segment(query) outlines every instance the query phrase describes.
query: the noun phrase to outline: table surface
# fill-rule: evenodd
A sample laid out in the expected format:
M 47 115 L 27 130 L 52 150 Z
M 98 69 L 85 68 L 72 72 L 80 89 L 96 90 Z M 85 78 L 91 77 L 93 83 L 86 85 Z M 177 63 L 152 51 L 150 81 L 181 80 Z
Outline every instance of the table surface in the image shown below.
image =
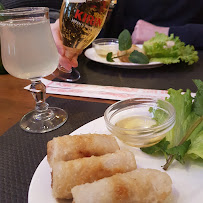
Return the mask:
M 23 80 L 15 78 L 7 74 L 8 75 L 0 75 L 0 133 L 1 137 L 0 147 L 1 151 L 0 162 L 2 167 L 0 167 L 0 202 L 28 202 L 28 192 L 30 182 L 37 167 L 46 154 L 46 148 L 47 142 L 56 136 L 60 136 L 70 133 L 79 127 L 90 121 L 102 116 L 106 108 L 116 101 L 99 99 L 77 97 L 58 95 L 46 95 L 49 96 L 55 96 L 48 99 L 49 104 L 63 108 L 70 116 L 67 122 L 61 127 L 55 131 L 43 134 L 34 134 L 28 133 L 19 128 L 18 122 L 26 113 L 34 109 L 35 104 L 31 93 L 23 88 L 30 83 L 28 80 Z M 83 55 L 80 56 L 78 68 L 81 74 L 81 78 L 78 83 L 102 85 L 107 85 L 153 89 L 167 89 L 171 87 L 177 89 L 181 88 L 185 90 L 189 87 L 193 92 L 197 91 L 192 81 L 193 78 L 203 79 L 203 52 L 199 52 L 200 56 L 199 62 L 191 66 L 183 64 L 179 64 L 167 66 L 165 65 L 158 68 L 142 70 L 132 70 L 116 68 L 97 63 L 89 60 Z M 54 79 L 53 75 L 46 77 L 49 79 Z M 54 97 L 59 97 L 64 99 L 57 99 Z
M 192 80 L 193 79 L 203 79 L 203 50 L 198 52 L 199 57 L 199 61 L 196 63 L 190 66 L 184 63 L 174 64 L 168 65 L 164 65 L 160 67 L 149 69 L 133 69 L 119 68 L 111 66 L 106 65 L 92 61 L 88 59 L 83 55 L 80 57 L 78 70 L 80 71 L 82 78 L 77 82 L 81 83 L 100 85 L 110 85 L 122 87 L 128 87 L 150 89 L 157 89 L 166 90 L 170 88 L 178 89 L 182 89 L 185 91 L 188 87 L 191 91 L 196 92 L 196 88 Z
M 0 135 L 3 135 L 6 131 L 20 120 L 23 116 L 24 115 L 35 108 L 35 103 L 34 99 L 32 95 L 29 91 L 23 89 L 26 85 L 30 84 L 30 80 L 26 80 L 18 79 L 8 74 L 4 75 L 0 75 L 0 110 L 1 114 L 0 119 Z M 68 99 L 75 100 L 89 101 L 96 102 L 107 103 L 111 104 L 116 101 L 105 100 L 86 98 L 69 96 L 59 95 L 55 95 L 47 94 L 47 97 L 51 96 Z M 50 79 L 54 78 L 53 76 L 49 76 L 48 79 Z
M 140 70 L 134 69 L 118 68 L 102 64 L 92 61 L 88 59 L 82 54 L 79 58 L 79 65 L 78 69 L 81 74 L 81 78 L 78 83 L 88 84 L 117 86 L 122 87 L 131 87 L 153 89 L 167 89 L 171 88 L 178 89 L 182 89 L 185 91 L 188 87 L 191 91 L 196 92 L 196 88 L 192 80 L 193 79 L 199 79 L 203 80 L 203 51 L 199 51 L 199 61 L 191 66 L 181 63 L 182 64 L 164 65 L 157 68 Z M 34 100 L 30 92 L 23 89 L 23 88 L 30 83 L 28 80 L 24 80 L 18 79 L 7 74 L 5 75 L 0 75 L 0 110 L 1 114 L 0 119 L 0 136 L 5 132 L 22 118 L 22 116 L 33 109 L 35 105 Z M 76 97 L 57 95 L 50 95 L 52 96 L 76 100 L 91 101 L 111 104 L 115 102 L 115 101 L 99 99 Z M 53 74 L 47 78 L 50 79 L 54 79 Z

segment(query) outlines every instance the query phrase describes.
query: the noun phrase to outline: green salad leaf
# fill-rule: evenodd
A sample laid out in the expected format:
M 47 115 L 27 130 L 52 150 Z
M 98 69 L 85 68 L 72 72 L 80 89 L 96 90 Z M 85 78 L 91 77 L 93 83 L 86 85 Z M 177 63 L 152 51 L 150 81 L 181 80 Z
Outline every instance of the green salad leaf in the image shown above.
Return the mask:
M 191 140 L 188 140 L 186 141 L 182 144 L 177 146 L 171 147 L 173 148 L 166 149 L 166 153 L 169 155 L 173 155 L 175 159 L 181 163 L 182 164 L 184 164 L 185 163 L 184 158 L 184 157 L 188 150 L 191 143 Z
M 163 100 L 158 100 L 157 102 L 157 106 L 161 108 L 155 108 L 151 107 L 149 108 L 149 112 L 153 114 L 154 120 L 155 120 L 157 124 L 155 125 L 159 125 L 162 124 L 166 121 L 168 117 L 168 113 L 162 110 L 163 109 L 165 108 L 165 104 Z
M 130 62 L 134 63 L 143 64 L 148 64 L 149 62 L 149 60 L 147 56 L 140 52 L 136 50 L 135 50 L 131 53 L 127 53 L 127 52 L 120 56 L 114 56 L 113 58 L 113 54 L 110 52 L 107 54 L 106 59 L 109 62 L 114 62 L 115 57 L 116 58 L 119 58 L 124 56 L 128 56 Z M 119 42 L 119 49 L 120 51 L 124 51 L 129 50 L 132 46 L 132 41 L 130 32 L 126 29 L 120 33 L 120 34 L 118 38 Z
M 109 62 L 114 62 L 113 57 L 112 58 L 113 54 L 112 52 L 109 52 L 106 57 L 106 60 Z
M 129 57 L 129 61 L 133 63 L 144 64 L 148 64 L 149 62 L 149 60 L 147 56 L 140 52 L 136 50 L 132 52 Z
M 132 45 L 132 41 L 130 32 L 126 29 L 124 29 L 119 35 L 118 39 L 119 41 L 119 49 L 120 51 L 124 51 L 130 49 Z
M 203 107 L 202 109 L 203 105 L 203 82 L 200 80 L 194 80 L 194 82 L 196 85 L 198 89 L 198 91 L 197 91 L 194 103 L 194 110 L 197 115 L 202 116 L 203 114 Z
M 175 125 L 172 130 L 168 132 L 164 140 L 161 141 L 161 145 L 167 146 L 163 153 L 163 149 L 164 148 L 160 149 L 160 143 L 150 147 L 149 149 L 145 148 L 140 149 L 146 153 L 153 154 L 158 152 L 162 152 L 166 158 L 166 163 L 163 167 L 166 171 L 174 159 L 178 160 L 180 163 L 184 163 L 184 156 L 187 156 L 193 159 L 199 158 L 203 159 L 203 81 L 199 80 L 193 80 L 197 87 L 196 97 L 192 98 L 190 89 L 184 93 L 181 89 L 179 90 L 169 89 L 168 93 L 170 97 L 165 99 L 173 105 L 176 111 L 176 121 Z M 154 112 L 155 121 L 159 122 L 161 117 L 165 118 L 163 117 L 166 115 L 161 115 L 160 111 Z
M 168 64 L 184 62 L 190 65 L 198 61 L 199 57 L 198 58 L 198 53 L 192 45 L 185 45 L 185 43 L 180 40 L 178 36 L 174 37 L 174 33 L 169 36 L 165 35 L 166 34 L 156 32 L 154 37 L 153 37 L 149 40 L 144 42 L 143 46 L 144 54 L 140 52 L 138 53 L 133 51 L 131 54 L 125 54 L 122 56 L 128 56 L 130 62 L 135 63 L 146 64 L 150 62 L 160 62 L 164 64 Z M 124 51 L 129 50 L 132 46 L 132 41 L 130 32 L 126 29 L 124 29 L 119 35 L 118 39 L 119 41 L 119 49 L 120 51 Z M 120 58 L 118 57 L 109 57 L 109 56 L 105 59 L 110 62 L 114 62 L 114 58 Z
M 168 140 L 167 142 L 165 137 L 164 139 L 160 141 L 160 142 L 155 145 L 149 147 L 143 148 L 141 148 L 142 151 L 148 154 L 154 154 L 158 152 L 162 152 L 167 160 L 167 156 L 166 151 L 168 147 L 168 146 L 170 143 Z
M 198 61 L 199 57 L 198 58 L 198 53 L 199 52 L 195 51 L 194 46 L 190 45 L 185 45 L 185 43 L 180 40 L 178 36 L 174 37 L 174 33 L 169 36 L 165 35 L 166 34 L 156 32 L 155 37 L 154 37 L 147 41 L 143 43 L 143 48 L 146 54 L 150 59 L 150 62 L 158 61 L 163 63 L 165 64 L 178 63 L 182 61 L 190 65 Z

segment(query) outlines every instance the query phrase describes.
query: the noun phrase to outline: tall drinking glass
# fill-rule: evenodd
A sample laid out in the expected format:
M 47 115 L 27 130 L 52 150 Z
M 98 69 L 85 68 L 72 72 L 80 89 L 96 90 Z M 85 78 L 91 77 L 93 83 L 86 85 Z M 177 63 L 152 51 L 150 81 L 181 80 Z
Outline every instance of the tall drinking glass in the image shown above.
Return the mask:
M 27 79 L 31 80 L 31 87 L 30 89 L 36 101 L 36 105 L 35 109 L 23 117 L 20 122 L 20 127 L 24 130 L 33 133 L 43 133 L 54 130 L 64 124 L 67 119 L 67 115 L 65 111 L 59 108 L 47 107 L 49 106 L 45 101 L 46 88 L 40 79 L 51 74 L 57 67 L 59 57 L 52 35 L 48 18 L 49 14 L 48 8 L 41 7 L 29 8 L 19 8 L 0 11 L 1 20 L 0 23 L 1 51 L 3 64 L 8 73 L 15 77 L 22 79 Z
M 84 49 L 95 39 L 101 30 L 104 24 L 108 11 L 111 0 L 63 0 L 60 13 L 60 28 L 62 40 L 64 45 L 66 49 L 66 55 L 70 60 L 74 57 L 79 55 L 82 51 Z M 71 73 L 69 73 L 59 64 L 58 68 L 55 74 L 59 78 L 66 81 L 77 81 L 80 77 L 79 73 L 74 67 Z

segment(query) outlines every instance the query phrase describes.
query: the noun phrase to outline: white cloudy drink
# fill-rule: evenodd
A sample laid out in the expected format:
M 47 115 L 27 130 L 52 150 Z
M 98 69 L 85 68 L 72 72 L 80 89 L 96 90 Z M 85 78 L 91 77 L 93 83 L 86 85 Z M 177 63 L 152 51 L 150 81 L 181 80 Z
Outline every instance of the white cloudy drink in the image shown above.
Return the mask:
M 0 10 L 0 29 L 1 45 L 2 61 L 5 68 L 8 72 L 15 77 L 22 79 L 30 79 L 31 81 L 30 91 L 31 91 L 36 103 L 35 109 L 23 116 L 23 117 L 19 123 L 20 127 L 27 132 L 32 133 L 45 133 L 57 129 L 65 123 L 67 119 L 67 114 L 63 109 L 55 107 L 49 107 L 49 105 L 46 101 L 46 86 L 41 81 L 41 77 L 47 76 L 54 72 L 57 67 L 59 56 L 52 34 L 49 21 L 49 9 L 46 7 L 22 7 L 24 8 L 19 8 Z
M 58 54 L 57 49 L 53 40 L 50 28 L 49 20 L 44 18 L 44 20 L 40 17 L 36 18 L 31 18 L 26 20 L 22 20 L 2 21 L 0 24 L 1 35 L 1 39 L 2 59 L 4 66 L 8 73 L 18 78 L 25 79 L 35 79 L 46 76 L 52 73 L 57 68 L 58 60 Z

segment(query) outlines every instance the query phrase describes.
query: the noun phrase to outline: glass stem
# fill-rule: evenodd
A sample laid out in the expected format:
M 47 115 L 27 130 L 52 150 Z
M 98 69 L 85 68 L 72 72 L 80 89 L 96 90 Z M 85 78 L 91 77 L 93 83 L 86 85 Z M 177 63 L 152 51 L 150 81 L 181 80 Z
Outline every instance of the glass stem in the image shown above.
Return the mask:
M 36 105 L 35 110 L 38 112 L 42 112 L 40 113 L 47 111 L 48 109 L 48 105 L 49 107 L 48 103 L 45 102 L 46 96 L 46 86 L 40 81 L 42 80 L 34 80 L 36 81 L 32 81 L 32 83 L 30 89 L 34 98 L 36 102 Z

